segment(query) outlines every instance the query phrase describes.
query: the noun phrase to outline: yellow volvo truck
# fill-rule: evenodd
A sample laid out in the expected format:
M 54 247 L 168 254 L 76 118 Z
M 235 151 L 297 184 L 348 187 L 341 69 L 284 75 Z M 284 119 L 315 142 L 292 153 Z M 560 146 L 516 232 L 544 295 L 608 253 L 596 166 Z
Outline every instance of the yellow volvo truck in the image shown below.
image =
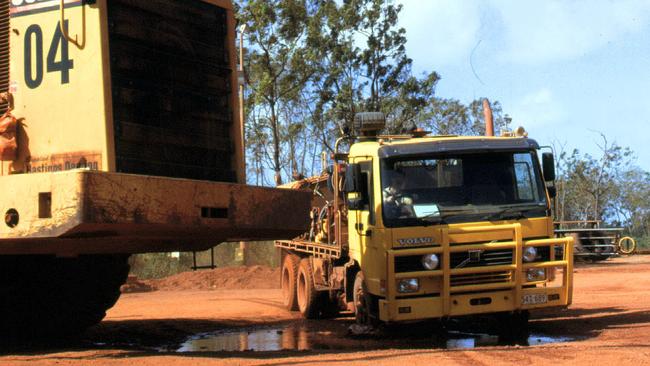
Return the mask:
M 314 193 L 310 230 L 295 239 L 277 241 L 275 245 L 283 250 L 283 261 L 281 281 L 285 305 L 309 318 L 332 315 L 345 306 L 355 311 L 358 322 L 368 324 L 401 322 L 479 314 L 498 314 L 502 320 L 502 328 L 514 330 L 525 328 L 530 310 L 552 307 L 567 307 L 572 301 L 572 238 L 554 238 L 550 199 L 554 194 L 554 167 L 552 153 L 543 153 L 543 170 L 538 160 L 539 145 L 522 130 L 499 137 L 487 137 L 430 136 L 418 131 L 406 136 L 377 136 L 385 124 L 380 113 L 358 114 L 355 123 L 356 134 L 339 140 L 332 164 L 323 175 L 294 183 L 284 188 L 311 189 Z M 349 141 L 349 152 L 338 151 L 343 140 Z M 486 119 L 491 127 L 491 112 L 487 108 Z
M 101 320 L 117 299 L 128 271 L 129 253 L 203 250 L 227 240 L 291 238 L 308 228 L 309 193 L 245 186 L 241 126 L 238 111 L 234 17 L 230 0 L 0 0 L 0 152 L 0 210 L 4 215 L 4 224 L 0 224 L 0 326 L 3 335 L 35 335 L 77 332 Z

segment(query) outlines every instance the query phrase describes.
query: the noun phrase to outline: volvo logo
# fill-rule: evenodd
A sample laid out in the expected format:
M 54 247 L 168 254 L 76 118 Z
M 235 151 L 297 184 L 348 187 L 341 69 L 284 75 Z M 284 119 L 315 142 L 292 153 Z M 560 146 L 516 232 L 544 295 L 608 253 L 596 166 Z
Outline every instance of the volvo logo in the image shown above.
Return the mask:
M 481 258 L 481 254 L 484 252 L 481 250 L 469 250 L 468 253 L 468 258 L 471 263 L 476 263 L 480 262 Z
M 400 246 L 405 246 L 428 245 L 429 245 L 433 243 L 433 238 L 431 237 L 420 237 L 418 238 L 402 238 L 397 240 Z

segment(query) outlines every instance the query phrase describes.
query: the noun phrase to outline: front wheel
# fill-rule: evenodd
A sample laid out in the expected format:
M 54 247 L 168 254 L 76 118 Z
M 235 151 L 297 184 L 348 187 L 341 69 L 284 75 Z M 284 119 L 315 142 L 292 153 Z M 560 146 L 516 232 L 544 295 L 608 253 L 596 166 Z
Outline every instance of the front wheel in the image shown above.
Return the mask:
M 361 325 L 366 325 L 374 327 L 379 326 L 378 307 L 376 298 L 368 292 L 363 272 L 359 271 L 356 276 L 353 289 L 353 300 L 356 322 Z

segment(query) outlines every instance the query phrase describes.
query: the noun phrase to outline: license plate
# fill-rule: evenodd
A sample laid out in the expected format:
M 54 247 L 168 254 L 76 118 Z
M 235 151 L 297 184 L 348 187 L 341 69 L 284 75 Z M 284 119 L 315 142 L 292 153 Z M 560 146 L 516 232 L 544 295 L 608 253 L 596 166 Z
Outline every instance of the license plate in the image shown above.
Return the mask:
M 522 300 L 522 304 L 524 305 L 528 305 L 543 304 L 548 302 L 548 298 L 547 294 L 530 294 L 526 295 L 523 295 Z

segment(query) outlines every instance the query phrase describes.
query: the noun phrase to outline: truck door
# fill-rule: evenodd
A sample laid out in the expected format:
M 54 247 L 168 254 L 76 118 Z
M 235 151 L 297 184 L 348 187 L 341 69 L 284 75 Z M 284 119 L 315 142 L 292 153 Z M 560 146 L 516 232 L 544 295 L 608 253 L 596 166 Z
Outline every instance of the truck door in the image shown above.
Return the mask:
M 348 228 L 349 232 L 349 245 L 351 257 L 357 260 L 361 264 L 363 258 L 367 256 L 367 251 L 371 243 L 370 239 L 375 225 L 376 216 L 373 178 L 372 159 L 364 158 L 352 162 L 359 164 L 362 177 L 362 183 L 360 196 L 363 197 L 363 201 L 358 210 L 350 210 L 348 216 L 349 224 Z

